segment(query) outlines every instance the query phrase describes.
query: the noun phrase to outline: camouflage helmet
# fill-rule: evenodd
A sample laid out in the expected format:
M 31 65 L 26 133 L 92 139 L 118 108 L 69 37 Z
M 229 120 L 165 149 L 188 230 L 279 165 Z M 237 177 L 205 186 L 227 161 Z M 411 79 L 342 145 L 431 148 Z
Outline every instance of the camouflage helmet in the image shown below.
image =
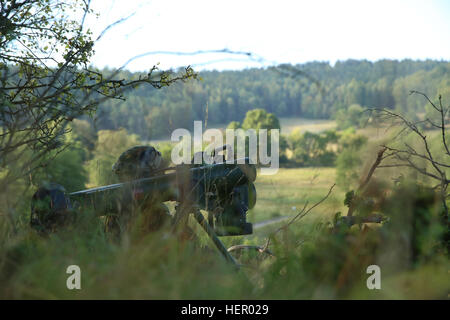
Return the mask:
M 58 184 L 52 183 L 45 183 L 33 194 L 31 205 L 31 216 L 30 223 L 31 227 L 41 232 L 51 232 L 64 225 L 73 218 L 71 203 L 66 196 L 64 187 Z
M 162 158 L 161 153 L 152 146 L 135 146 L 122 153 L 112 168 L 113 172 L 117 175 L 121 181 L 131 180 L 151 176 L 155 170 L 160 167 Z

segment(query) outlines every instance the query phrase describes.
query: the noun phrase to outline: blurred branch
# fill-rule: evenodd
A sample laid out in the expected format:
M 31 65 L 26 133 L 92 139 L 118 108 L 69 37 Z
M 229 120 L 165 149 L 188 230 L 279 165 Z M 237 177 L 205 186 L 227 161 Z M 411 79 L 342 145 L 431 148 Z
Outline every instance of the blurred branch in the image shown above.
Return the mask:
M 225 54 L 237 56 L 243 56 L 247 58 L 247 60 L 236 60 L 228 58 L 224 58 L 210 61 L 206 61 L 198 64 L 192 64 L 192 66 L 202 66 L 219 62 L 236 61 L 252 61 L 261 64 L 267 63 L 270 65 L 270 69 L 284 76 L 287 76 L 292 78 L 303 77 L 316 85 L 323 96 L 326 92 L 319 80 L 318 80 L 307 72 L 295 66 L 286 64 L 280 64 L 275 61 L 270 61 L 263 57 L 252 52 L 231 50 L 227 48 L 222 49 L 200 50 L 188 52 L 178 51 L 153 51 L 140 54 L 128 60 L 121 68 L 123 68 L 134 60 L 151 55 L 165 55 L 188 56 L 211 54 Z
M 425 150 L 424 155 L 413 146 L 407 143 L 403 143 L 404 148 L 397 147 L 390 145 L 383 145 L 384 150 L 390 151 L 382 159 L 392 159 L 396 162 L 386 163 L 378 167 L 382 168 L 389 168 L 404 167 L 411 168 L 422 175 L 437 181 L 440 189 L 443 207 L 445 211 L 445 217 L 447 226 L 449 226 L 448 215 L 448 209 L 446 199 L 448 196 L 448 186 L 450 182 L 446 175 L 446 170 L 450 165 L 441 160 L 437 160 L 437 156 L 431 150 L 430 143 L 427 136 L 419 126 L 426 122 L 430 123 L 436 128 L 440 129 L 440 138 L 445 155 L 449 156 L 450 154 L 446 137 L 446 130 L 448 127 L 448 108 L 443 107 L 441 94 L 439 97 L 439 104 L 433 103 L 426 94 L 418 91 L 411 91 L 410 94 L 418 94 L 424 97 L 432 107 L 434 111 L 438 113 L 440 120 L 440 124 L 436 124 L 429 119 L 413 122 L 401 115 L 392 111 L 384 109 L 370 109 L 378 116 L 386 120 L 390 120 L 394 123 L 399 124 L 403 127 L 398 134 L 395 135 L 391 142 L 396 142 L 399 136 L 406 132 L 413 133 L 422 143 Z M 420 166 L 414 161 L 417 159 L 425 160 L 430 167 L 430 171 L 427 167 Z
M 347 213 L 347 217 L 352 217 L 353 213 L 355 209 L 359 194 L 363 191 L 366 185 L 367 185 L 376 169 L 380 164 L 383 158 L 383 155 L 387 148 L 383 147 L 378 153 L 377 157 L 375 161 L 371 167 L 366 177 L 363 181 L 359 186 L 356 192 L 349 205 L 349 208 Z M 351 221 L 351 219 L 348 220 Z
M 249 245 L 235 245 L 229 248 L 228 247 L 228 252 L 231 252 L 241 250 L 255 250 L 261 253 L 265 253 L 271 256 L 275 256 L 274 255 L 271 250 L 268 249 L 263 246 Z
M 445 149 L 448 156 L 450 156 L 450 152 L 447 144 L 446 137 L 446 123 L 448 120 L 447 114 L 449 109 L 448 106 L 445 110 L 442 104 L 442 97 L 443 96 L 439 95 L 439 104 L 438 106 L 431 101 L 427 95 L 421 92 L 412 90 L 409 94 L 418 94 L 424 96 L 434 109 L 435 110 L 439 113 L 440 117 L 441 123 L 440 125 L 436 125 L 431 122 L 431 120 L 427 119 L 431 124 L 437 128 L 441 128 L 441 134 L 443 145 Z
M 135 56 L 129 59 L 121 68 L 125 67 L 134 60 L 144 57 L 152 55 L 166 55 L 187 56 L 192 56 L 205 54 L 218 53 L 223 53 L 233 55 L 241 55 L 245 56 L 252 57 L 252 53 L 248 52 L 240 51 L 233 51 L 226 48 L 222 49 L 202 50 L 193 51 L 191 52 L 173 51 L 152 51 L 143 53 Z
M 384 215 L 374 213 L 365 217 L 355 216 L 346 216 L 340 217 L 341 220 L 349 226 L 356 225 L 354 224 L 371 223 L 379 223 L 383 222 L 385 219 Z
M 327 199 L 330 195 L 333 189 L 336 185 L 337 184 L 333 184 L 330 188 L 328 192 L 324 197 L 314 204 L 311 207 L 307 208 L 308 204 L 308 202 L 306 202 L 303 208 L 287 223 L 273 232 L 267 239 L 266 243 L 263 247 L 262 252 L 267 251 L 270 244 L 270 239 L 275 236 L 278 232 L 282 230 L 286 230 L 292 223 L 304 217 L 313 209 L 319 205 Z

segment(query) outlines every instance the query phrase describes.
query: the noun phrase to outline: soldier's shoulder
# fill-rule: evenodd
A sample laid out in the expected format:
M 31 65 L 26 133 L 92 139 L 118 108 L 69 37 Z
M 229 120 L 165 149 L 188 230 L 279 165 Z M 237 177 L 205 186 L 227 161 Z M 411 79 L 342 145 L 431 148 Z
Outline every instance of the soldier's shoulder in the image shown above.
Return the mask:
M 151 146 L 147 146 L 139 145 L 140 146 L 135 146 L 130 148 L 126 150 L 119 156 L 119 160 L 121 161 L 130 160 L 134 159 L 138 157 L 144 152 L 149 149 L 155 149 Z

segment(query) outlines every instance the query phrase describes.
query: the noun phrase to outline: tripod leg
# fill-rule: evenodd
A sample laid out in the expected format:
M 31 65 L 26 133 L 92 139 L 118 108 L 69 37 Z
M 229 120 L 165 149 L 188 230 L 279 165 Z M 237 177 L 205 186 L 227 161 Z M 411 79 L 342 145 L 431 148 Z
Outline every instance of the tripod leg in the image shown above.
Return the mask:
M 195 211 L 194 209 L 194 216 L 196 220 L 202 227 L 208 235 L 213 241 L 216 246 L 228 262 L 230 262 L 233 264 L 239 269 L 239 265 L 235 259 L 231 255 L 227 250 L 221 240 L 219 239 L 214 231 L 201 213 L 197 208 Z

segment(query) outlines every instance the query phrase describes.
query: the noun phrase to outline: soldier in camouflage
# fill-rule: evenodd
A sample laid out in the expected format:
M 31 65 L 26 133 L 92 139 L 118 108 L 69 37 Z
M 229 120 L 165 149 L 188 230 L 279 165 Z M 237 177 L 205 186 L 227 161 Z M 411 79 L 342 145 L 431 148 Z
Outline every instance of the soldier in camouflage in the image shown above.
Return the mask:
M 163 203 L 166 199 L 158 193 L 146 194 L 141 193 L 139 189 L 133 188 L 131 191 L 135 200 L 131 205 L 124 205 L 124 208 L 119 215 L 108 216 L 106 220 L 106 230 L 118 234 L 122 228 L 128 224 L 137 211 L 139 229 L 144 233 L 158 230 L 163 226 L 169 223 L 171 216 L 168 209 Z M 135 146 L 122 153 L 112 168 L 113 171 L 117 176 L 120 182 L 130 181 L 153 176 L 160 167 L 162 160 L 161 153 L 151 146 Z
M 59 228 L 75 220 L 75 212 L 73 212 L 69 199 L 65 195 L 65 189 L 60 185 L 53 183 L 44 183 L 33 196 L 31 206 L 31 216 L 30 223 L 31 227 L 38 231 L 39 233 L 44 234 L 55 231 Z
M 152 176 L 156 170 L 160 167 L 162 158 L 161 153 L 151 146 L 135 146 L 122 153 L 112 168 L 113 171 L 118 177 L 121 182 Z
M 144 233 L 158 230 L 164 225 L 168 223 L 171 219 L 169 211 L 163 202 L 169 200 L 166 195 L 162 195 L 155 192 L 149 194 L 145 194 L 131 184 L 130 191 L 133 201 L 130 203 L 121 203 L 120 209 L 118 214 L 112 214 L 105 217 L 105 224 L 106 230 L 118 236 L 124 228 L 129 226 L 132 219 L 136 212 L 140 223 L 138 223 L 140 230 Z M 64 226 L 73 222 L 76 217 L 76 212 L 72 208 L 69 198 L 65 196 L 65 191 L 63 186 L 53 183 L 45 183 L 36 192 L 33 196 L 32 203 L 30 225 L 36 230 L 43 234 L 53 232 Z M 162 158 L 161 153 L 151 146 L 135 146 L 122 153 L 112 168 L 113 171 L 117 176 L 120 182 L 125 182 L 150 177 L 156 173 L 160 166 Z

